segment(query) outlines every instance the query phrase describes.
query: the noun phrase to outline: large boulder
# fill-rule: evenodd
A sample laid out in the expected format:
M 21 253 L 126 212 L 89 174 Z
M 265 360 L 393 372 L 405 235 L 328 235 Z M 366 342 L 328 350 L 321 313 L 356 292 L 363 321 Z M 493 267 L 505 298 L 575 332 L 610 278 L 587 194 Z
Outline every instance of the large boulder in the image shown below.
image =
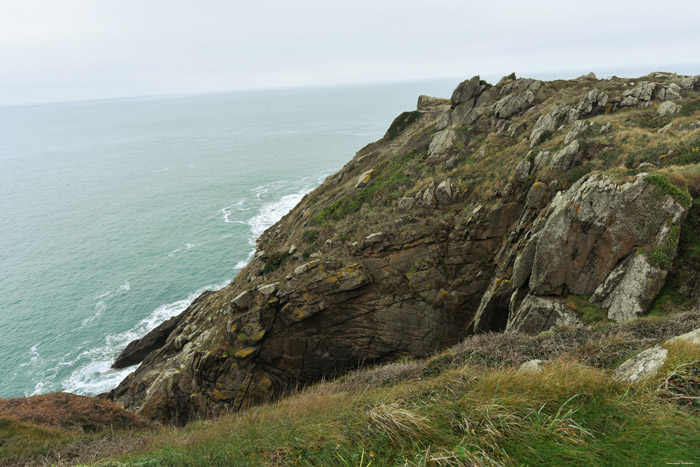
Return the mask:
M 476 98 L 488 87 L 482 83 L 479 76 L 475 76 L 470 79 L 466 80 L 459 84 L 453 92 L 450 100 L 451 102 L 451 107 L 454 108 L 463 103 L 471 102 L 473 107 L 476 101 Z
M 509 317 L 506 329 L 508 331 L 535 334 L 553 327 L 566 325 L 571 326 L 581 325 L 573 311 L 564 305 L 559 299 L 547 297 L 540 297 L 529 295 L 524 298 L 513 318 Z
M 521 93 L 508 95 L 495 103 L 492 108 L 492 116 L 498 119 L 509 119 L 511 116 L 519 114 L 530 107 L 535 98 L 534 93 L 528 89 Z

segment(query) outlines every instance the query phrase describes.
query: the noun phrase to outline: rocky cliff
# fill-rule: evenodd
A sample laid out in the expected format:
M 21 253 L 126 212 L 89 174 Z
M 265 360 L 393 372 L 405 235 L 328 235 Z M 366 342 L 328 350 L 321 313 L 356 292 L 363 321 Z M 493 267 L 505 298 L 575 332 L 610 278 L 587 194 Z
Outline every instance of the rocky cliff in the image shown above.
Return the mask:
M 680 308 L 697 287 L 700 252 L 696 198 L 700 190 L 700 78 L 656 73 L 636 80 L 615 78 L 600 80 L 589 74 L 575 80 L 546 82 L 509 75 L 494 86 L 475 77 L 459 84 L 449 100 L 420 96 L 417 109 L 398 115 L 382 139 L 363 148 L 344 168 L 303 199 L 290 213 L 258 239 L 256 256 L 226 289 L 201 295 L 185 312 L 129 346 L 116 364 L 123 366 L 142 361 L 139 367 L 108 395 L 116 402 L 147 417 L 178 424 L 271 400 L 314 380 L 337 375 L 362 364 L 430 355 L 470 334 L 489 331 L 538 333 L 554 326 L 583 326 L 594 320 L 630 321 L 650 310 L 661 313 L 669 299 Z

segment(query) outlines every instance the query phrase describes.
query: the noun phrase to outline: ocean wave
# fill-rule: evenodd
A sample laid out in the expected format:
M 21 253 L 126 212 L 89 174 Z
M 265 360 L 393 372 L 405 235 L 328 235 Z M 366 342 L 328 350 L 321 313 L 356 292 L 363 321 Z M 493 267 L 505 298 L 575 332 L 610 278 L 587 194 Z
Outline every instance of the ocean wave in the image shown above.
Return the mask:
M 208 290 L 217 290 L 226 286 L 231 281 L 227 281 L 222 283 L 203 287 L 183 299 L 157 307 L 152 313 L 127 331 L 106 336 L 104 345 L 84 351 L 72 360 L 59 362 L 59 366 L 68 366 L 79 365 L 62 383 L 63 390 L 77 394 L 98 394 L 109 390 L 113 388 L 135 368 L 131 367 L 120 370 L 111 370 L 111 365 L 118 354 L 128 343 L 143 336 L 166 320 L 184 311 L 199 295 Z M 42 379 L 36 385 L 32 394 L 40 394 L 48 382 Z

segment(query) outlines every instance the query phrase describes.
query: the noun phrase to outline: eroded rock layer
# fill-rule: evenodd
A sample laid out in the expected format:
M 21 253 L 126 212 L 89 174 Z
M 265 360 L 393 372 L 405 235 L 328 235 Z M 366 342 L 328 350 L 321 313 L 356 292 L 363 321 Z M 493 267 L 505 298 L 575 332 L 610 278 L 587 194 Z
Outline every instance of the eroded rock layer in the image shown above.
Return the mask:
M 692 168 L 700 159 L 700 79 L 659 72 L 638 80 L 599 80 L 589 74 L 576 80 L 547 82 L 506 76 L 495 87 L 476 76 L 458 85 L 450 100 L 420 96 L 417 110 L 403 113 L 392 123 L 384 138 L 363 148 L 341 171 L 330 177 L 258 240 L 256 256 L 226 289 L 202 295 L 185 312 L 128 347 L 116 365 L 142 364 L 108 395 L 118 403 L 145 416 L 178 424 L 275 399 L 309 382 L 339 374 L 363 364 L 430 355 L 475 332 L 494 331 L 539 333 L 555 326 L 580 326 L 591 309 L 607 319 L 626 322 L 648 310 L 670 275 L 684 288 L 694 291 L 698 274 L 686 273 L 677 254 L 682 228 L 697 220 L 692 200 L 700 188 L 700 172 Z

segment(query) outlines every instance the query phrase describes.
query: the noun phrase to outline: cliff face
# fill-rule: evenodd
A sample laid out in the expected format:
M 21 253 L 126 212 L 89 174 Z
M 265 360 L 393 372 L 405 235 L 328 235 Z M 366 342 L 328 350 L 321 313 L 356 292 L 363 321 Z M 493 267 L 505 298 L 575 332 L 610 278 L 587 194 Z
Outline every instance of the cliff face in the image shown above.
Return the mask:
M 384 138 L 363 148 L 341 171 L 330 177 L 258 240 L 256 257 L 227 288 L 200 296 L 182 315 L 133 346 L 122 362 L 144 361 L 109 396 L 127 408 L 167 422 L 181 423 L 267 401 L 314 380 L 338 374 L 365 363 L 432 354 L 474 332 L 505 330 L 536 333 L 557 325 L 582 325 L 592 310 L 601 318 L 628 322 L 646 311 L 665 285 L 679 294 L 691 294 L 698 280 L 692 254 L 676 256 L 685 231 L 697 222 L 692 198 L 700 193 L 700 121 L 700 78 L 657 73 L 638 80 L 582 78 L 576 80 L 547 82 L 505 76 L 495 87 L 475 77 L 458 85 L 450 100 L 420 96 L 417 110 L 403 113 L 393 122 Z

